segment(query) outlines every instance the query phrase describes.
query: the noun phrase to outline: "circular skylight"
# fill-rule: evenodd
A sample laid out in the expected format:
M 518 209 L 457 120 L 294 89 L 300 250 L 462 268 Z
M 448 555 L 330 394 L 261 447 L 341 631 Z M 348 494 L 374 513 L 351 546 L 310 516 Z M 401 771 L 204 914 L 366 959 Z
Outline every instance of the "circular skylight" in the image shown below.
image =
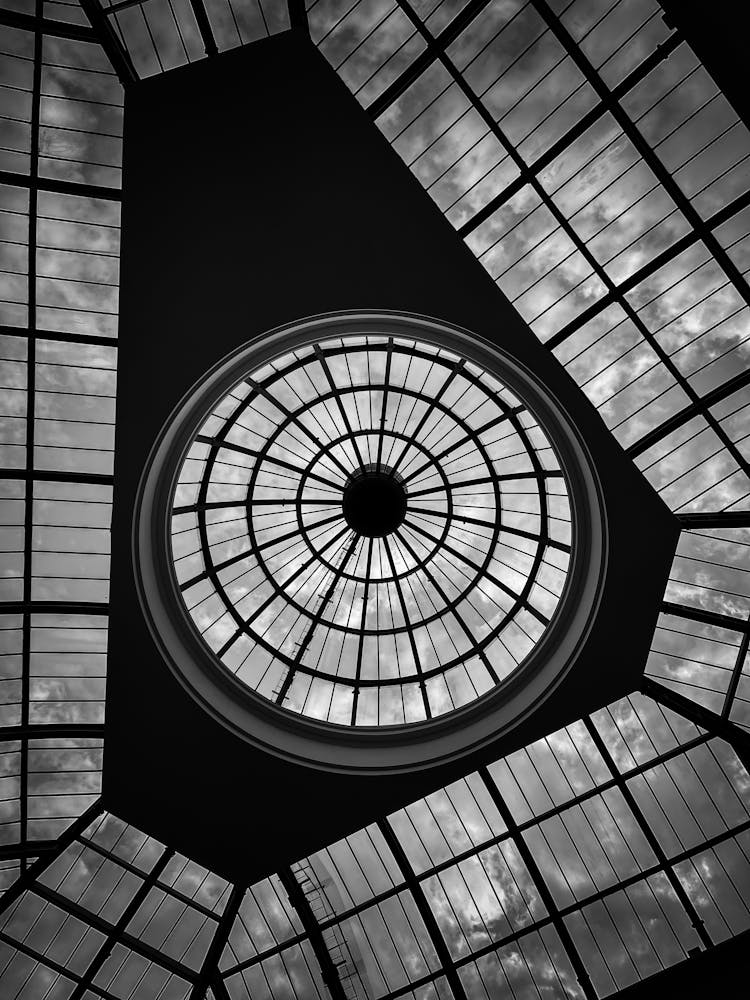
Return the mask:
M 179 465 L 171 497 L 171 561 L 180 600 L 218 667 L 242 685 L 286 711 L 342 726 L 390 726 L 421 722 L 463 707 L 514 678 L 548 629 L 563 591 L 571 555 L 571 513 L 566 481 L 550 439 L 520 397 L 508 388 L 497 365 L 491 370 L 438 344 L 383 333 L 323 339 L 287 350 L 247 371 L 217 398 L 197 427 Z

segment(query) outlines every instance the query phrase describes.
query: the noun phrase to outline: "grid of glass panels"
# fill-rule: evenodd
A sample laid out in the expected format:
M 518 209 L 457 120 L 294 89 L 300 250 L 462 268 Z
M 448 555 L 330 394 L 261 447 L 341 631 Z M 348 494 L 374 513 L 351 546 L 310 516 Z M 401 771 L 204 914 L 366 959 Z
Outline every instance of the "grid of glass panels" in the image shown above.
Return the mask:
M 426 1000 L 472 1000 L 500 995 L 602 998 L 750 928 L 750 777 L 730 744 L 646 696 L 634 693 L 437 791 L 250 886 L 231 884 L 94 805 L 61 837 L 55 857 L 37 862 L 0 905 L 0 988 L 13 999 L 44 995 L 148 1000 L 209 997 L 236 1000 L 375 1000 L 410 997 Z
M 117 49 L 123 64 L 134 78 L 144 78 L 289 29 L 289 13 L 286 0 L 134 0 L 92 0 L 94 25 L 100 21 L 112 47 Z
M 338 995 L 349 998 L 431 997 L 470 999 L 498 996 L 605 996 L 684 959 L 692 949 L 708 947 L 750 925 L 750 909 L 740 901 L 750 887 L 750 790 L 747 773 L 729 745 L 650 699 L 636 693 L 424 798 L 292 866 L 304 910 L 313 919 L 338 976 Z M 221 965 L 231 997 L 247 997 L 260 967 L 286 946 L 287 938 L 263 949 L 227 947 Z
M 172 509 L 172 560 L 182 600 L 204 642 L 244 685 L 290 711 L 344 725 L 392 725 L 419 721 L 450 712 L 489 691 L 518 669 L 549 626 L 565 583 L 571 548 L 571 510 L 564 477 L 549 439 L 528 409 L 498 378 L 472 362 L 429 344 L 382 335 L 340 338 L 286 353 L 248 375 L 216 404 L 195 435 L 178 474 Z M 346 512 L 352 492 L 366 476 L 382 478 L 403 496 L 404 509 L 399 524 L 376 536 Z
M 0 696 L 1 757 L 0 834 L 0 889 L 6 890 L 35 857 L 51 849 L 62 831 L 98 797 L 101 781 L 105 681 L 116 352 L 122 88 L 78 5 L 18 2 L 0 16 L 2 76 L 0 80 L 0 365 L 0 538 L 2 545 Z
M 314 1 L 308 5 L 311 36 L 503 292 L 580 385 L 617 438 L 674 511 L 748 510 L 750 483 L 745 439 L 749 329 L 750 133 L 679 33 L 665 23 L 658 0 L 492 0 L 488 2 L 410 4 L 407 0 Z
M 144 998 L 182 1000 L 206 979 L 206 965 L 211 963 L 218 942 L 224 943 L 241 895 L 224 880 L 95 806 L 70 831 L 53 861 L 38 868 L 30 886 L 7 900 L 0 921 L 0 980 L 6 997 L 63 997 Z
M 750 639 L 750 529 L 743 527 L 728 527 L 707 515 L 681 533 L 645 674 L 686 701 L 698 704 L 717 716 L 750 732 L 750 667 L 748 663 L 748 646 Z

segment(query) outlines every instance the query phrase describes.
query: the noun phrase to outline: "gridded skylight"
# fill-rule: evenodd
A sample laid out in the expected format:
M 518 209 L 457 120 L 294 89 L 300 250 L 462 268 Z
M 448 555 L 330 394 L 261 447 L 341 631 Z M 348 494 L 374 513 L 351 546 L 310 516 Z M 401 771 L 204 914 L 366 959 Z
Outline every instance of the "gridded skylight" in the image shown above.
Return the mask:
M 591 1000 L 612 994 L 750 927 L 750 780 L 730 745 L 636 692 L 454 782 L 251 884 L 232 884 L 94 804 L 61 838 L 55 858 L 35 863 L 26 881 L 10 891 L 0 916 L 0 984 L 12 1000 L 79 997 L 124 1000 L 393 1000 L 493 1000 L 498 997 Z
M 311 37 L 442 212 L 541 341 L 548 345 L 600 412 L 602 418 L 673 510 L 747 509 L 750 492 L 747 455 L 748 412 L 736 391 L 748 383 L 750 132 L 677 29 L 670 27 L 657 0 L 506 0 L 410 3 L 404 0 L 315 0 L 307 6 Z
M 548 437 L 521 400 L 490 372 L 440 347 L 384 335 L 339 338 L 287 353 L 249 374 L 215 405 L 191 444 L 179 473 L 173 501 L 172 546 L 175 573 L 184 603 L 201 635 L 226 668 L 251 689 L 291 711 L 343 725 L 407 724 L 445 714 L 485 694 L 519 668 L 549 626 L 565 583 L 571 548 L 571 512 L 564 476 Z

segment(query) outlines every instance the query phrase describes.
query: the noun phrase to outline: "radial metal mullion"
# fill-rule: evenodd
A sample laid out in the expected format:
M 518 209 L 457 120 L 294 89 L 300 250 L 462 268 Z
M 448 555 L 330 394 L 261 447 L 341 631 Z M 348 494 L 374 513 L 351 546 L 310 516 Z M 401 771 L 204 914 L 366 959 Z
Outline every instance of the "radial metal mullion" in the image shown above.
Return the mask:
M 245 382 L 252 387 L 254 391 L 269 401 L 272 405 L 283 413 L 286 419 L 284 424 L 279 427 L 289 433 L 289 428 L 293 425 L 299 428 L 315 446 L 319 447 L 319 442 L 314 433 L 306 427 L 293 411 L 292 411 L 263 386 L 249 377 Z M 339 469 L 345 478 L 351 473 L 335 455 L 329 454 L 329 458 Z
M 586 1000 L 595 1000 L 597 995 L 591 979 L 566 923 L 554 901 L 552 894 L 533 855 L 508 806 L 492 778 L 486 766 L 481 766 L 478 770 L 479 775 L 498 811 L 509 833 L 549 915 L 550 921 L 556 932 L 570 961 Z
M 280 541 L 287 541 L 291 536 L 283 536 L 258 545 L 253 545 L 249 548 L 219 563 L 214 564 L 209 558 L 211 547 L 208 540 L 208 535 L 205 518 L 198 518 L 198 532 L 206 570 L 182 584 L 183 590 L 203 580 L 210 580 L 217 593 L 223 593 L 224 588 L 218 575 L 222 570 L 255 554 Z M 231 602 L 227 606 L 227 610 L 234 619 L 236 625 L 241 629 L 246 623 L 234 606 Z M 337 514 L 319 523 L 328 523 L 340 519 Z
M 304 636 L 298 645 L 293 664 L 288 669 L 275 700 L 277 704 L 282 705 L 285 699 L 297 670 L 317 628 L 323 623 L 323 610 L 330 601 L 337 586 L 345 571 L 346 567 L 354 552 L 361 537 L 352 531 L 352 536 L 339 566 L 331 571 L 331 580 L 325 592 L 320 599 L 320 605 L 316 613 L 308 612 L 312 620 Z
M 423 565 L 423 571 L 434 587 L 441 599 L 454 616 L 470 643 L 475 643 L 475 638 L 460 614 L 458 610 L 458 604 L 463 596 L 463 593 L 454 601 L 449 600 L 443 589 L 427 565 Z M 499 684 L 499 678 L 484 649 L 478 649 L 478 655 L 495 684 Z M 396 536 L 416 562 L 419 562 L 407 539 L 397 532 Z
M 325 355 L 320 345 L 316 344 L 314 350 L 315 355 L 323 371 L 345 427 L 360 466 L 364 467 L 366 463 L 360 451 L 357 439 L 342 401 L 342 388 L 336 385 Z M 352 384 L 352 390 L 356 392 L 357 387 Z
M 453 520 L 482 527 L 491 528 L 494 526 L 492 522 L 469 516 L 460 515 L 450 512 L 436 510 L 434 511 L 427 508 L 423 508 L 409 505 L 412 513 L 420 514 L 424 516 Z
M 298 566 L 284 582 L 283 587 L 287 587 L 306 571 L 315 560 L 341 539 L 347 533 L 348 529 L 346 525 L 329 539 L 316 555 L 315 553 Z M 268 581 L 272 587 L 272 593 L 258 605 L 252 613 L 244 620 L 244 627 L 248 626 L 253 622 L 269 607 L 278 596 L 284 594 L 284 590 L 273 577 L 267 576 Z M 221 658 L 243 632 L 245 628 L 239 628 L 230 636 L 219 650 L 217 655 Z
M 292 472 L 300 478 L 306 471 L 295 465 L 243 446 L 225 440 L 219 441 L 206 435 L 198 434 L 195 438 L 196 442 L 207 444 L 214 448 L 218 454 L 219 449 L 224 449 L 246 455 L 255 459 L 261 464 L 265 461 L 278 466 Z M 342 489 L 339 484 L 313 473 L 308 473 L 308 477 L 322 483 L 330 489 L 337 490 Z
M 549 620 L 518 594 L 505 584 L 496 576 L 480 566 L 463 553 L 443 541 L 443 547 L 446 551 L 455 556 L 478 573 L 482 573 L 496 586 L 528 610 L 544 625 L 549 624 Z M 436 537 L 408 520 L 403 522 L 412 530 L 424 536 L 434 543 L 440 541 Z
M 322 548 L 298 566 L 284 582 L 283 587 L 287 587 L 306 571 L 315 561 L 320 556 L 339 541 L 349 530 L 345 524 L 336 534 L 329 538 Z M 245 625 L 249 625 L 271 605 L 278 595 L 284 595 L 284 591 L 274 578 L 266 576 L 273 589 L 273 593 L 261 603 L 245 621 Z M 227 642 L 223 648 L 225 651 L 237 637 L 241 630 Z
M 750 527 L 750 511 L 721 511 L 717 512 L 694 512 L 677 514 L 677 520 L 684 529 L 697 529 L 702 528 L 707 529 L 716 528 L 720 529 Z
M 505 408 L 499 396 L 496 400 L 505 411 L 499 416 L 492 419 L 470 433 L 466 432 L 463 437 L 436 454 L 432 457 L 435 462 L 440 461 L 453 451 L 472 441 L 481 441 L 481 435 L 513 417 L 525 408 L 518 406 Z M 431 465 L 431 461 L 426 461 L 402 479 L 405 484 L 414 478 Z
M 371 537 L 368 541 L 368 548 L 365 573 L 363 585 L 364 590 L 357 652 L 357 658 L 354 677 L 351 719 L 351 726 L 356 725 L 356 720 L 364 646 L 367 609 L 371 584 L 371 567 L 374 541 Z
M 447 484 L 447 488 L 452 492 L 471 486 L 503 482 L 512 482 L 528 480 L 542 480 L 558 478 L 564 478 L 562 470 L 550 470 L 542 469 L 541 471 L 500 474 L 495 473 L 489 476 L 474 479 L 460 480 Z M 446 487 L 439 486 L 433 488 L 418 490 L 411 493 L 410 497 L 418 497 L 431 493 L 438 492 Z
M 408 615 L 406 602 L 400 580 L 396 571 L 390 546 L 389 540 L 386 536 L 383 541 L 397 594 L 406 626 L 406 630 L 419 679 L 419 685 L 426 717 L 431 718 L 432 714 L 426 688 L 421 659 Z
M 376 458 L 376 468 L 380 470 L 385 432 L 385 428 L 388 394 L 390 386 L 390 377 L 394 345 L 392 336 L 388 341 L 385 372 L 384 377 L 381 415 L 379 423 L 378 438 L 378 444 Z
M 465 365 L 465 361 L 461 359 L 451 367 L 447 376 L 442 385 L 427 407 L 411 433 L 407 442 L 396 459 L 391 464 L 391 470 L 395 472 L 403 459 L 412 442 L 417 440 L 419 434 L 435 410 L 455 378 L 461 373 Z

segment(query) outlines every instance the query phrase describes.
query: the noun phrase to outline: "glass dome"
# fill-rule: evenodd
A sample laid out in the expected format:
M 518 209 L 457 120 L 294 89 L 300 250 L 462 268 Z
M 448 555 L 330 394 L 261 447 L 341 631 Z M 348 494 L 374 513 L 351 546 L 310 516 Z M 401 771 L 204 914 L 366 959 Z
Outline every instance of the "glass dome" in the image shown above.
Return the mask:
M 305 717 L 347 727 L 405 726 L 447 714 L 498 688 L 518 673 L 549 627 L 565 585 L 571 556 L 572 528 L 567 482 L 551 440 L 523 400 L 492 371 L 442 345 L 403 336 L 345 334 L 278 351 L 218 394 L 193 429 L 174 481 L 171 497 L 171 567 L 183 607 L 219 669 L 276 706 Z

